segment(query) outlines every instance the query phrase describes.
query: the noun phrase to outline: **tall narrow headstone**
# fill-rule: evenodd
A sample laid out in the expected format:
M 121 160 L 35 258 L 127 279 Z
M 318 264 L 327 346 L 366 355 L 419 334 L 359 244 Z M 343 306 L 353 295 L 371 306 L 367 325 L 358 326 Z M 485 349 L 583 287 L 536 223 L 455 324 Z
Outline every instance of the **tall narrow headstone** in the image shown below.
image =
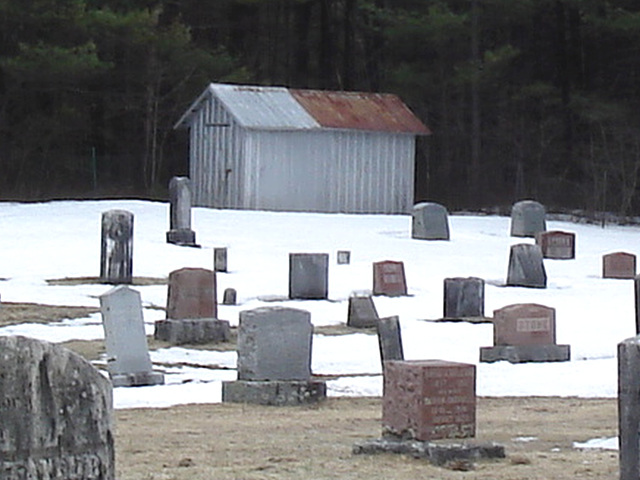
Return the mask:
M 223 382 L 222 396 L 224 402 L 240 402 L 273 405 L 295 405 L 318 401 L 326 396 L 326 383 L 311 380 L 311 359 L 313 328 L 308 311 L 281 307 L 263 307 L 252 310 L 240 312 L 238 331 L 237 352 L 237 364 L 238 380 L 234 382 Z
M 347 326 L 358 328 L 376 327 L 378 322 L 379 317 L 372 298 L 370 295 L 352 295 L 348 301 L 348 311 Z
M 633 279 L 636 275 L 636 255 L 625 252 L 616 252 L 603 256 L 603 278 L 620 279 Z
M 526 244 L 511 245 L 507 279 L 507 286 L 516 286 L 538 288 L 546 288 L 547 278 L 544 266 L 542 253 L 540 247 L 536 245 Z
M 450 236 L 447 211 L 445 207 L 439 204 L 430 202 L 424 202 L 414 205 L 412 212 L 412 238 L 416 239 L 435 240 L 449 240 Z
M 640 398 L 638 386 L 640 382 L 640 337 L 636 336 L 628 339 L 618 344 L 618 408 L 619 440 L 619 456 L 620 480 L 637 480 L 640 476 L 640 443 L 638 439 L 640 435 Z
M 229 322 L 217 319 L 216 277 L 214 271 L 198 268 L 185 268 L 172 272 L 169 276 L 169 280 L 167 300 L 167 318 L 156 322 L 154 337 L 173 344 L 220 342 L 228 340 L 230 333 Z
M 392 360 L 404 360 L 404 356 L 399 318 L 398 316 L 380 318 L 377 325 L 377 331 L 379 343 L 380 356 L 383 368 L 384 369 L 385 362 Z
M 635 321 L 636 335 L 640 335 L 640 276 L 636 276 L 634 279 L 634 289 L 635 311 Z
M 110 382 L 80 356 L 60 346 L 28 338 L 14 337 L 0 337 L 0 461 L 0 478 L 4 480 L 51 479 L 115 480 L 115 468 L 112 390 Z
M 485 287 L 484 280 L 476 277 L 470 277 L 466 278 L 448 278 L 444 279 L 444 318 L 463 318 L 484 317 L 484 295 Z
M 132 280 L 133 236 L 133 225 L 134 215 L 130 212 L 123 210 L 111 210 L 102 213 L 100 280 L 106 283 L 117 284 L 130 284 Z
M 328 265 L 329 255 L 321 253 L 291 253 L 289 256 L 289 299 L 327 299 L 328 295 Z
M 428 441 L 440 439 L 474 437 L 476 428 L 476 399 L 475 380 L 476 370 L 475 365 L 437 360 L 419 360 L 417 361 L 389 361 L 385 363 L 382 417 L 384 434 L 404 438 L 411 438 L 422 441 Z
M 218 248 L 214 248 L 214 271 L 219 272 L 227 272 L 227 247 L 220 247 Z
M 546 231 L 544 232 L 538 232 L 535 236 L 536 244 L 540 246 L 544 258 L 555 259 L 575 259 L 575 234 L 570 232 L 556 231 Z
M 189 177 L 174 177 L 170 180 L 169 187 L 170 211 L 170 229 L 166 234 L 166 242 L 183 246 L 197 246 L 195 239 L 195 233 L 191 228 L 191 208 L 192 204 L 191 191 L 191 183 Z
M 397 261 L 383 261 L 373 263 L 373 295 L 400 296 L 407 295 L 407 286 L 403 262 Z
M 538 232 L 542 232 L 546 230 L 545 207 L 538 202 L 530 200 L 518 201 L 513 205 L 511 215 L 511 236 L 522 237 L 534 237 Z
M 126 286 L 117 286 L 100 296 L 100 301 L 106 348 L 108 372 L 114 386 L 132 386 L 155 385 L 164 383 L 164 375 L 159 372 L 153 372 L 149 354 L 143 317 L 140 293 Z

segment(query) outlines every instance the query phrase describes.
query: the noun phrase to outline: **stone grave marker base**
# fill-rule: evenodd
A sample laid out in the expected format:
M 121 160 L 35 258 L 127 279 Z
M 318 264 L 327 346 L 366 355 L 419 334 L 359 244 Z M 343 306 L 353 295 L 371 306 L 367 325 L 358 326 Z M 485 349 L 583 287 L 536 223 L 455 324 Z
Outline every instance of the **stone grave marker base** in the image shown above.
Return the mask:
M 188 246 L 193 247 L 200 248 L 200 245 L 196 244 L 195 237 L 195 231 L 188 229 L 173 229 L 166 232 L 166 242 L 180 246 Z
M 505 451 L 504 446 L 492 443 L 483 444 L 461 443 L 439 443 L 409 439 L 404 439 L 397 437 L 386 437 L 379 439 L 375 439 L 356 443 L 352 450 L 352 454 L 369 454 L 392 453 L 400 454 L 428 460 L 432 464 L 440 466 L 454 461 L 505 458 Z
M 222 401 L 232 403 L 244 403 L 275 406 L 292 406 L 316 403 L 326 398 L 326 383 L 322 381 L 287 381 L 283 380 L 277 381 L 255 381 L 239 380 L 222 382 Z
M 163 385 L 165 381 L 164 374 L 157 372 L 138 372 L 140 373 L 119 374 L 110 376 L 113 387 L 131 387 L 142 386 Z
M 570 360 L 570 345 L 522 345 L 518 346 L 504 346 L 480 347 L 480 361 L 488 363 L 505 360 L 511 363 L 542 362 L 558 362 Z
M 230 326 L 228 321 L 213 319 L 191 319 L 179 320 L 168 319 L 155 321 L 155 326 L 154 339 L 165 341 L 173 345 L 186 344 L 200 344 L 212 342 L 216 343 L 228 341 L 230 334 Z

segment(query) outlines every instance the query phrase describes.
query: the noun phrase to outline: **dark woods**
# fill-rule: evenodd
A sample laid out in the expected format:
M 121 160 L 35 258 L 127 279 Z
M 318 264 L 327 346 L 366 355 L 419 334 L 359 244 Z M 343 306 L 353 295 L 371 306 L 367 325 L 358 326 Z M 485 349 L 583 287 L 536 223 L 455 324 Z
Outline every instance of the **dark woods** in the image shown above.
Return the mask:
M 609 210 L 622 215 L 637 213 L 640 201 L 640 3 L 633 0 L 152 0 L 0 0 L 0 198 L 33 199 L 127 195 L 163 197 L 170 175 L 187 174 L 187 137 L 171 126 L 210 81 L 328 89 L 397 92 L 435 134 L 419 140 L 416 164 L 416 200 L 437 200 L 452 209 L 507 205 L 515 200 L 531 196 L 551 207 Z

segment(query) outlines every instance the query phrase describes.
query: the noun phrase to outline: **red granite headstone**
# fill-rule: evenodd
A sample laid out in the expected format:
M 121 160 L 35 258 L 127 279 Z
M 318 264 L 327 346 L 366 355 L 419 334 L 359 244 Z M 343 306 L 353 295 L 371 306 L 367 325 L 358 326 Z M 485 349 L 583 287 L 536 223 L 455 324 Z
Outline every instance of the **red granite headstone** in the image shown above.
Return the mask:
M 209 318 L 217 318 L 217 312 L 216 277 L 213 271 L 200 268 L 184 268 L 170 273 L 168 284 L 167 311 L 167 318 L 175 320 Z
M 537 304 L 513 304 L 494 311 L 494 346 L 508 345 L 513 346 L 536 345 L 552 345 L 556 344 L 555 309 Z
M 544 258 L 555 259 L 575 259 L 575 234 L 570 232 L 556 231 L 547 231 L 545 232 L 538 232 L 536 235 L 536 244 L 540 246 Z
M 632 254 L 624 252 L 617 252 L 609 254 L 603 256 L 603 278 L 626 279 L 633 279 L 636 274 L 636 256 Z
M 403 262 L 395 261 L 382 261 L 373 263 L 373 295 L 400 296 L 407 295 L 407 288 Z
M 437 360 L 420 360 L 416 361 L 385 361 L 383 405 L 383 433 L 425 441 L 449 438 L 466 438 L 475 436 L 476 414 L 475 365 Z

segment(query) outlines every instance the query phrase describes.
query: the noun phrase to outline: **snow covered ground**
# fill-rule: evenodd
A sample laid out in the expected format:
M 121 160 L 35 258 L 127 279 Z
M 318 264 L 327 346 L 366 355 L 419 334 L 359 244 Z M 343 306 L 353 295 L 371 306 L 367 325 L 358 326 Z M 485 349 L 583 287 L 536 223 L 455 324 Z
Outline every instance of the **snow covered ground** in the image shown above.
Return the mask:
M 288 213 L 193 209 L 193 226 L 200 249 L 175 246 L 165 243 L 169 209 L 166 203 L 142 201 L 61 201 L 35 204 L 0 203 L 0 293 L 2 301 L 98 306 L 97 296 L 111 288 L 105 285 L 52 286 L 45 280 L 99 275 L 101 213 L 115 208 L 134 212 L 134 276 L 165 277 L 173 270 L 184 267 L 213 268 L 213 247 L 228 247 L 229 273 L 218 273 L 218 293 L 231 286 L 237 290 L 239 306 L 219 306 L 219 317 L 237 325 L 239 312 L 263 306 L 284 305 L 310 311 L 314 326 L 345 324 L 350 293 L 372 289 L 372 262 L 387 260 L 404 261 L 409 293 L 406 297 L 373 297 L 380 316 L 399 315 L 406 359 L 440 359 L 477 364 L 477 393 L 481 396 L 555 396 L 616 397 L 617 393 L 616 344 L 635 335 L 633 280 L 601 279 L 602 255 L 619 250 L 637 254 L 640 226 L 597 226 L 548 220 L 546 228 L 576 233 L 576 260 L 544 260 L 549 282 L 546 289 L 505 287 L 510 244 L 534 242 L 509 236 L 509 217 L 450 215 L 451 241 L 411 240 L 411 217 L 403 216 Z M 492 346 L 492 325 L 483 324 L 431 322 L 443 315 L 443 278 L 475 276 L 486 280 L 486 313 L 513 303 L 539 303 L 556 309 L 558 344 L 571 344 L 571 362 L 514 364 L 506 362 L 478 363 L 480 346 Z M 166 386 L 113 389 L 116 408 L 167 406 L 182 403 L 220 402 L 220 380 L 235 379 L 235 353 L 174 348 L 151 352 L 153 363 L 166 374 Z M 314 335 L 312 369 L 315 374 L 335 374 L 341 377 L 327 382 L 330 396 L 381 396 L 382 380 L 376 336 L 356 333 L 342 336 Z M 288 295 L 288 255 L 292 252 L 329 253 L 329 301 L 272 301 Z M 0 335 L 25 335 L 54 342 L 104 338 L 100 314 L 48 325 L 28 324 L 1 328 Z M 166 286 L 138 286 L 145 306 L 165 306 Z M 148 334 L 153 333 L 153 322 L 165 315 L 162 311 L 144 308 Z M 337 250 L 351 250 L 351 264 L 339 266 L 336 261 Z

